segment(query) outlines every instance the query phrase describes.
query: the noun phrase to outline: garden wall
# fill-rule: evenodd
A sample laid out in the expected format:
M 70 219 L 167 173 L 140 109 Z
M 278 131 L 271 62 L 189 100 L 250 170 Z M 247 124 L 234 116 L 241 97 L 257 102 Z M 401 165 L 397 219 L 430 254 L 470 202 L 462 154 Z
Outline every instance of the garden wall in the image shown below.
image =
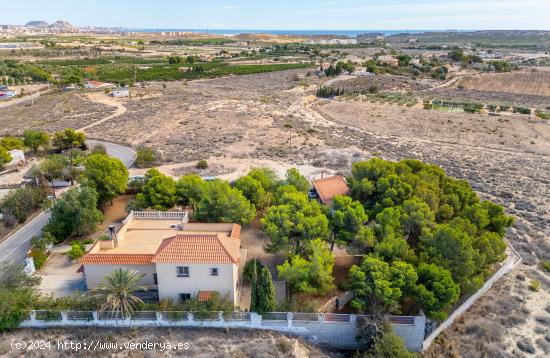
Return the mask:
M 451 325 L 455 320 L 472 306 L 477 300 L 482 295 L 490 289 L 494 283 L 500 279 L 505 274 L 516 268 L 522 261 L 522 259 L 518 252 L 513 248 L 507 240 L 505 240 L 509 248 L 508 258 L 500 269 L 490 278 L 484 284 L 481 289 L 480 289 L 457 308 L 453 312 L 446 320 L 437 326 L 426 338 L 423 344 L 422 351 L 428 349 L 436 337 Z
M 260 314 L 244 312 L 225 313 L 221 312 L 135 312 L 135 319 L 124 319 L 113 317 L 110 313 L 85 311 L 81 312 L 69 311 L 31 311 L 28 319 L 22 322 L 20 327 L 37 328 L 60 327 L 188 327 L 236 328 L 247 329 L 261 329 L 277 331 L 297 335 L 313 343 L 330 345 L 335 348 L 348 349 L 354 349 L 358 346 L 356 340 L 357 333 L 356 322 L 358 316 L 344 314 L 292 313 L 280 312 Z M 421 351 L 424 337 L 426 317 L 422 316 L 390 316 L 389 319 L 397 334 L 403 338 L 408 349 L 415 351 Z

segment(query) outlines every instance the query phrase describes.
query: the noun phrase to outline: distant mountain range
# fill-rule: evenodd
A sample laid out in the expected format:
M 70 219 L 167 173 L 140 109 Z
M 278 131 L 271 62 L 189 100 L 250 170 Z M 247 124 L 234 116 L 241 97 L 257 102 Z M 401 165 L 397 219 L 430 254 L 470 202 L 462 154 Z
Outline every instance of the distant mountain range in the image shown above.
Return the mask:
M 44 21 L 31 21 L 29 22 L 24 26 L 29 27 L 41 28 L 62 29 L 73 29 L 77 28 L 68 22 L 63 20 L 59 20 L 51 24 L 49 24 Z

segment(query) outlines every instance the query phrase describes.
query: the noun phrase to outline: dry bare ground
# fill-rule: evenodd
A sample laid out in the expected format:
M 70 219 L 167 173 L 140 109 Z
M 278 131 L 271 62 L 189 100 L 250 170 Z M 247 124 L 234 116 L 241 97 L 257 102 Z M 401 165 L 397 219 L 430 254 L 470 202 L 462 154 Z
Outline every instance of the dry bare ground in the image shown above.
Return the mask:
M 170 356 L 213 358 L 222 357 L 252 357 L 257 358 L 266 357 L 294 357 L 298 358 L 337 357 L 342 356 L 340 353 L 313 346 L 300 339 L 269 331 L 247 330 L 193 329 L 188 328 L 178 329 L 159 328 L 147 329 L 94 329 L 90 328 L 76 329 L 55 328 L 46 330 L 36 330 L 26 329 L 0 335 L 0 356 L 17 357 L 22 356 L 21 351 L 14 351 L 10 346 L 11 341 L 51 341 L 54 348 L 50 350 L 36 350 L 28 351 L 24 356 L 33 357 L 72 357 L 76 356 L 103 357 L 109 356 L 118 357 L 147 357 Z M 73 342 L 83 344 L 92 341 L 98 342 L 122 345 L 130 343 L 169 343 L 173 345 L 188 343 L 190 349 L 162 352 L 158 349 L 154 350 L 138 350 L 124 349 L 79 351 L 63 350 L 57 349 L 57 342 Z
M 101 103 L 88 100 L 85 95 L 67 92 L 45 95 L 38 98 L 33 104 L 27 103 L 0 109 L 0 135 L 15 134 L 21 134 L 26 128 L 41 129 L 52 131 L 60 130 L 68 127 L 73 128 L 79 128 L 99 120 L 113 113 L 115 108 Z
M 481 74 L 464 78 L 460 83 L 465 89 L 473 89 L 481 91 L 496 92 L 503 92 L 517 94 L 525 94 L 539 96 L 550 96 L 550 72 L 536 71 L 531 72 L 496 73 L 488 74 Z
M 507 237 L 525 259 L 518 274 L 508 275 L 474 307 L 464 321 L 453 326 L 439 344 L 435 344 L 430 354 L 457 352 L 463 356 L 499 351 L 518 356 L 534 348 L 533 356 L 545 354 L 550 315 L 545 303 L 550 303 L 550 276 L 537 268 L 540 260 L 550 260 L 550 158 L 550 132 L 548 123 L 528 119 L 524 116 L 510 116 L 494 117 L 437 111 L 355 101 L 346 102 L 319 100 L 313 96 L 320 79 L 307 79 L 311 87 L 303 89 L 295 76 L 306 72 L 298 70 L 200 81 L 167 83 L 165 88 L 160 84 L 148 84 L 146 88 L 133 90 L 133 97 L 123 102 L 126 112 L 88 128 L 88 135 L 116 142 L 150 146 L 163 153 L 165 164 L 161 169 L 175 176 L 194 171 L 193 163 L 202 158 L 209 159 L 210 168 L 200 174 L 221 176 L 229 179 L 246 172 L 250 166 L 265 165 L 275 167 L 281 174 L 290 164 L 306 169 L 310 177 L 319 176 L 322 171 L 346 173 L 353 161 L 378 156 L 393 160 L 414 158 L 439 165 L 451 175 L 468 180 L 481 196 L 503 204 L 517 219 Z M 88 102 L 88 98 L 80 97 L 84 109 L 96 106 L 105 110 L 104 116 L 80 117 L 83 126 L 111 115 L 115 108 Z M 490 340 L 479 334 L 464 334 L 465 324 L 477 324 L 500 333 Z M 32 122 L 42 117 L 24 107 L 16 115 Z M 72 121 L 70 117 L 59 116 L 51 125 L 62 128 Z M 534 277 L 542 282 L 540 292 L 531 292 L 527 287 Z M 78 98 L 74 95 L 60 94 L 61 98 Z M 550 97 L 539 96 L 546 104 Z M 53 103 L 60 103 L 56 97 L 51 97 Z M 292 137 L 292 150 L 289 144 L 290 133 Z M 284 124 L 292 124 L 292 132 Z M 46 109 L 53 106 L 44 102 Z M 491 93 L 479 92 L 490 97 Z

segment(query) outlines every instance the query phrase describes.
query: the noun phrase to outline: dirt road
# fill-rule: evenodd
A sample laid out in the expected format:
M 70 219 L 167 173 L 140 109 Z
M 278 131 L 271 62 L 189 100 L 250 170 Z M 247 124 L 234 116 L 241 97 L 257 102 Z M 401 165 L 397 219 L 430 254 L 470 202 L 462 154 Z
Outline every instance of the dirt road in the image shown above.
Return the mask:
M 86 95 L 86 96 L 90 101 L 106 105 L 112 107 L 116 108 L 115 112 L 105 117 L 87 125 L 77 129 L 79 131 L 86 132 L 86 130 L 105 122 L 113 118 L 121 115 L 125 113 L 127 109 L 120 101 L 106 95 L 102 93 L 91 93 Z

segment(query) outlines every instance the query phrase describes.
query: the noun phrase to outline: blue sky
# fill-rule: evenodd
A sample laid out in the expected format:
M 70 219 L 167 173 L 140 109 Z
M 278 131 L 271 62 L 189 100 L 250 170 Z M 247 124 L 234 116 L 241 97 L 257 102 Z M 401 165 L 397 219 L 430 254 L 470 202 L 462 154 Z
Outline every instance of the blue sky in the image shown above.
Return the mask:
M 43 20 L 51 22 L 61 18 L 77 25 L 117 26 L 139 28 L 284 29 L 378 29 L 383 30 L 398 29 L 402 30 L 427 29 L 529 29 L 550 30 L 550 0 L 358 0 L 279 0 L 273 1 L 257 0 L 52 0 L 4 0 L 0 8 L 0 24 L 23 24 L 31 20 Z

